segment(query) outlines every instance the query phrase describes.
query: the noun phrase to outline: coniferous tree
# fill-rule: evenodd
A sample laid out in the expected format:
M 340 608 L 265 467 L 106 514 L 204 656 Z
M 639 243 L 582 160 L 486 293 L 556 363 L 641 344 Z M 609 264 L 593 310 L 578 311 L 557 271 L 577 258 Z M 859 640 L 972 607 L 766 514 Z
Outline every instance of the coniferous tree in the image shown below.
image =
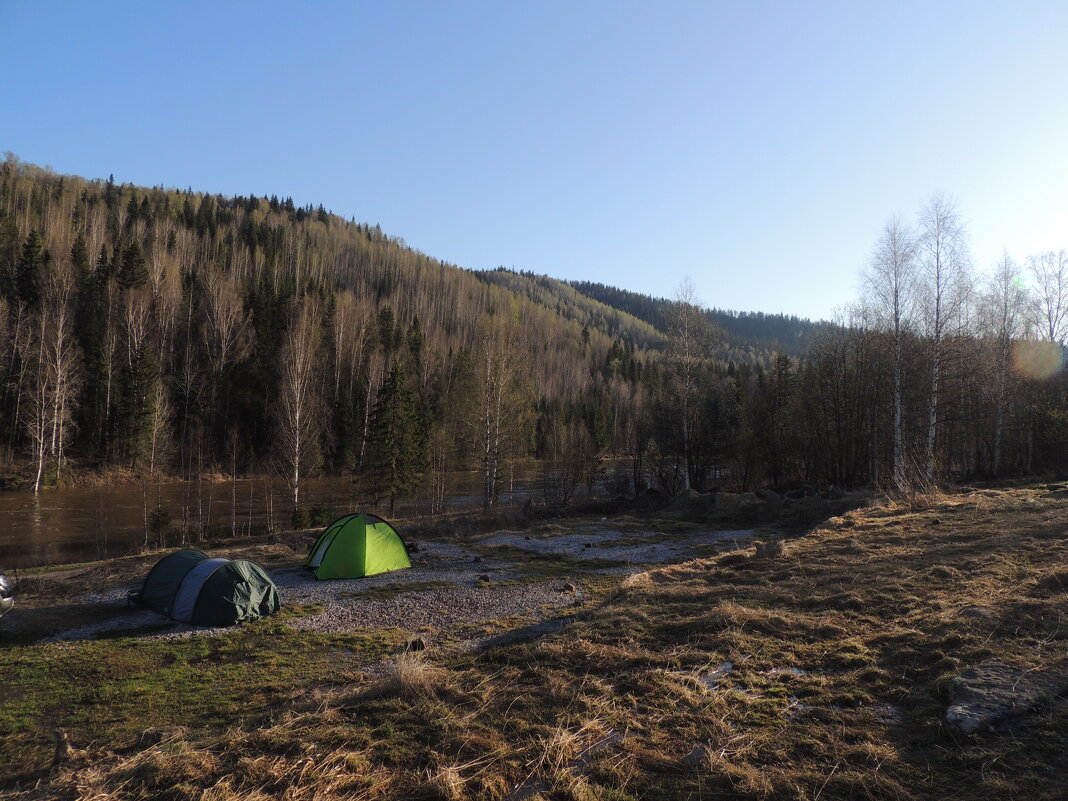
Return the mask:
M 390 371 L 379 392 L 371 417 L 368 476 L 375 499 L 387 498 L 390 502 L 390 514 L 394 515 L 396 498 L 415 489 L 426 469 L 426 433 L 414 393 L 405 383 L 396 365 Z
M 129 244 L 122 252 L 121 267 L 118 274 L 119 284 L 125 289 L 135 289 L 143 287 L 148 283 L 149 274 L 144 255 L 140 244 L 136 241 Z
M 23 246 L 18 264 L 15 281 L 15 290 L 17 298 L 27 307 L 34 307 L 38 303 L 40 288 L 41 272 L 48 260 L 48 254 L 43 245 L 42 240 L 36 229 L 31 231 Z

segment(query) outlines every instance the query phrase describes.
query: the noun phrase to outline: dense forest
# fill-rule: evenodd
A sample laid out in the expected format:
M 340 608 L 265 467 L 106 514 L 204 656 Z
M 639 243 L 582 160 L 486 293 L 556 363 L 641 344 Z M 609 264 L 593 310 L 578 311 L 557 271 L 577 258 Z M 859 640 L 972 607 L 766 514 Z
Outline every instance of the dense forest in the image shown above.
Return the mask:
M 436 260 L 373 227 L 279 197 L 230 197 L 58 175 L 9 156 L 0 167 L 0 438 L 6 462 L 30 466 L 34 488 L 60 482 L 71 468 L 122 466 L 146 475 L 277 474 L 286 479 L 297 515 L 306 478 L 323 472 L 357 474 L 373 499 L 388 502 L 417 490 L 444 504 L 444 475 L 451 470 L 480 470 L 485 505 L 494 504 L 510 460 L 536 457 L 544 467 L 550 501 L 563 504 L 602 477 L 608 455 L 627 460 L 618 491 L 705 489 L 726 483 L 747 488 L 799 480 L 817 484 L 918 486 L 958 477 L 1068 468 L 1068 380 L 1062 363 L 1068 313 L 1068 253 L 1033 254 L 1020 266 L 1006 255 L 983 281 L 972 275 L 963 228 L 951 203 L 933 197 L 915 224 L 889 223 L 866 267 L 864 297 L 834 326 L 774 315 L 717 312 L 701 308 L 685 285 L 671 302 L 592 284 L 572 284 L 504 269 L 481 274 Z
M 768 367 L 777 355 L 802 356 L 820 334 L 834 328 L 832 323 L 816 322 L 790 315 L 712 309 L 704 309 L 707 320 L 722 333 L 716 347 L 716 359 L 727 362 L 758 364 Z M 667 332 L 672 305 L 670 300 L 646 295 L 595 282 L 571 281 L 569 285 L 586 296 L 646 322 L 661 332 Z

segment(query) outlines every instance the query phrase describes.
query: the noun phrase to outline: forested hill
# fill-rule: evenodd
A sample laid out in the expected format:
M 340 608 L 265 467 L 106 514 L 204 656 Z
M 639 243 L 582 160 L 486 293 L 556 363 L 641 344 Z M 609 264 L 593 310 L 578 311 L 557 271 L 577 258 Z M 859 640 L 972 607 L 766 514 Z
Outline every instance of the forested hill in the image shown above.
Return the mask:
M 279 197 L 231 197 L 59 175 L 8 157 L 0 166 L 0 336 L 10 358 L 0 362 L 0 445 L 11 455 L 29 454 L 58 471 L 71 454 L 101 463 L 179 467 L 184 474 L 229 463 L 232 470 L 263 469 L 282 458 L 288 475 L 325 468 L 370 471 L 378 456 L 390 462 L 381 469 L 418 477 L 436 451 L 453 466 L 465 465 L 480 421 L 467 418 L 472 392 L 486 390 L 502 410 L 508 395 L 522 395 L 528 413 L 511 415 L 516 431 L 495 430 L 495 449 L 527 453 L 538 409 L 548 404 L 561 411 L 624 391 L 619 382 L 635 381 L 657 335 L 646 324 L 575 294 L 587 313 L 563 314 L 553 306 L 412 249 L 378 229 Z M 516 373 L 503 382 L 497 368 L 504 363 Z M 407 480 L 386 487 L 388 496 L 404 490 Z
M 769 354 L 801 355 L 806 351 L 818 334 L 833 328 L 833 324 L 822 321 L 816 322 L 790 315 L 755 312 L 739 312 L 714 308 L 706 310 L 706 316 L 723 333 L 722 358 L 726 361 L 767 363 Z M 571 281 L 567 285 L 587 297 L 646 322 L 662 333 L 667 333 L 667 315 L 673 301 L 658 298 L 595 282 Z
M 563 282 L 526 273 L 466 270 L 420 253 L 377 228 L 277 197 L 230 197 L 58 175 L 11 158 L 0 163 L 0 450 L 0 462 L 18 465 L 36 487 L 61 480 L 71 465 L 120 466 L 146 474 L 276 474 L 285 479 L 298 512 L 304 481 L 319 472 L 354 472 L 368 498 L 380 501 L 420 492 L 442 510 L 448 470 L 480 469 L 484 504 L 492 505 L 505 479 L 508 459 L 536 457 L 546 465 L 546 494 L 564 502 L 581 486 L 595 486 L 606 454 L 629 456 L 629 487 L 705 488 L 726 477 L 746 487 L 798 478 L 845 485 L 878 480 L 912 453 L 946 474 L 996 473 L 999 468 L 1061 467 L 1068 449 L 1062 385 L 1014 373 L 1019 332 L 983 329 L 957 338 L 936 384 L 929 371 L 931 342 L 911 334 L 891 349 L 886 330 L 840 328 L 781 315 L 707 311 L 597 284 Z M 994 320 L 999 296 L 992 292 L 976 321 Z M 892 364 L 900 369 L 900 394 L 886 389 Z M 1046 372 L 1055 376 L 1061 362 L 1059 345 Z
M 663 346 L 666 329 L 656 326 L 646 319 L 637 317 L 631 312 L 602 301 L 559 279 L 524 271 L 513 271 L 502 267 L 492 270 L 476 272 L 480 279 L 490 284 L 505 287 L 514 293 L 554 312 L 565 319 L 576 321 L 585 327 L 606 333 L 643 349 L 658 349 Z

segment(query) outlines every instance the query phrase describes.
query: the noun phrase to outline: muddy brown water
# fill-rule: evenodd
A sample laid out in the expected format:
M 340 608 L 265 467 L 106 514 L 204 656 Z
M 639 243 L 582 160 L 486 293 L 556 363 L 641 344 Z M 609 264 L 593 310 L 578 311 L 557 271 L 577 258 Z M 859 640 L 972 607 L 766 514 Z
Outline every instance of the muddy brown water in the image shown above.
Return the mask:
M 146 547 L 178 547 L 199 542 L 203 532 L 211 538 L 241 536 L 291 528 L 291 497 L 281 481 L 257 478 L 212 483 L 200 482 L 149 483 L 111 487 L 47 489 L 37 495 L 27 490 L 0 492 L 0 570 L 107 558 L 129 554 Z M 301 488 L 302 507 L 328 520 L 355 510 L 371 510 L 370 497 L 356 478 L 312 478 Z M 546 485 L 540 465 L 524 465 L 507 476 L 501 503 L 516 504 L 543 497 Z M 447 475 L 445 511 L 474 510 L 481 506 L 481 475 L 476 472 L 458 472 Z M 402 529 L 404 519 L 432 513 L 430 491 L 397 501 L 394 518 Z M 377 513 L 389 517 L 388 504 L 382 504 Z

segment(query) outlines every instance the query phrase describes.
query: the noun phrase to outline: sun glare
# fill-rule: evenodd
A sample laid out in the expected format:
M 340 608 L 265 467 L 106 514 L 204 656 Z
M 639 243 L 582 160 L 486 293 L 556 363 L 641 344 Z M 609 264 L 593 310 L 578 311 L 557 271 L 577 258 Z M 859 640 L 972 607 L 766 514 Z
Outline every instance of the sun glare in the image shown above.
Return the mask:
M 1064 367 L 1064 357 L 1063 348 L 1057 343 L 1045 341 L 1020 341 L 1013 344 L 1013 365 L 1017 373 L 1035 379 L 1047 378 L 1059 372 Z

